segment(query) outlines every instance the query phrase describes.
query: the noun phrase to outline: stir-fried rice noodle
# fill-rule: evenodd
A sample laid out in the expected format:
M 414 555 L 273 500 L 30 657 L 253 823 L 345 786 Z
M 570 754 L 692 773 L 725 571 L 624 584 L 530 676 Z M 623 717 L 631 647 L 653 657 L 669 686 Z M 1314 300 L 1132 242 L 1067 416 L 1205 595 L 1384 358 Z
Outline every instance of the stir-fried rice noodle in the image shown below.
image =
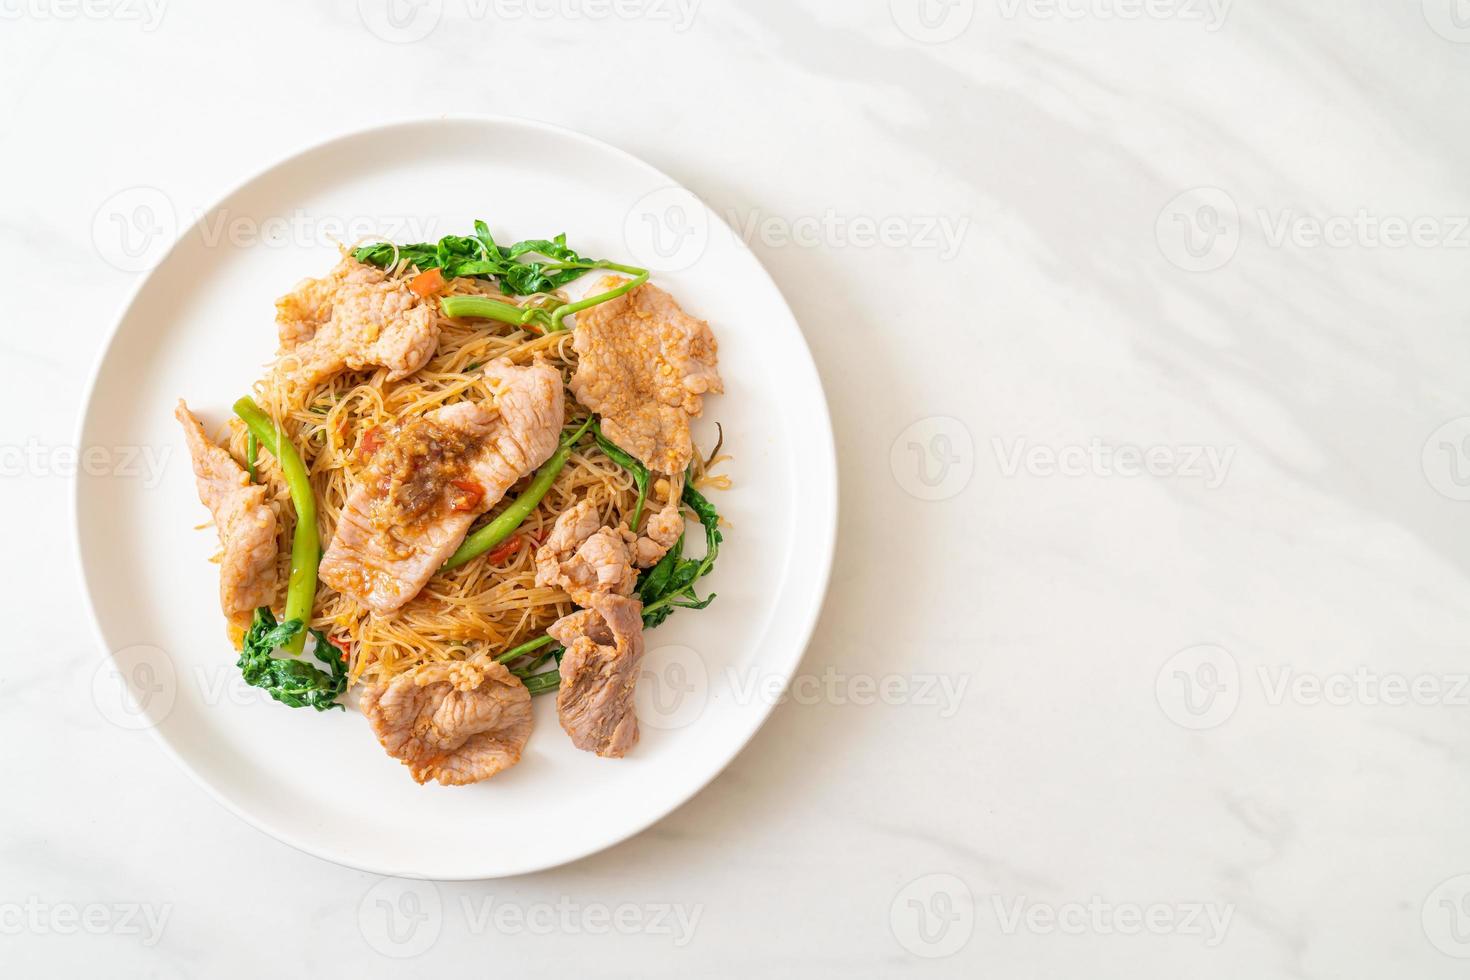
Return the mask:
M 631 475 L 596 449 L 590 438 L 583 440 L 544 499 L 517 532 L 522 546 L 492 566 L 493 551 L 452 571 L 436 575 L 416 598 L 395 613 L 379 614 L 320 584 L 311 625 L 333 637 L 351 657 L 351 681 L 382 682 L 423 663 L 494 656 L 543 634 L 549 625 L 575 608 L 564 592 L 535 586 L 534 551 L 561 512 L 583 499 L 591 499 L 609 526 L 631 519 L 638 493 Z M 436 355 L 416 374 L 391 384 L 384 368 L 369 376 L 348 372 L 315 387 L 296 386 L 283 371 L 270 371 L 253 389 L 257 402 L 285 428 L 309 470 L 318 505 L 318 521 L 322 542 L 330 541 L 350 489 L 367 466 L 358 451 L 365 434 L 375 427 L 457 402 L 493 400 L 493 390 L 478 368 L 500 356 L 527 365 L 539 354 L 569 379 L 577 361 L 570 331 L 541 335 L 496 322 L 454 320 L 439 315 L 440 337 Z M 294 512 L 285 482 L 266 446 L 259 450 L 259 478 L 268 485 L 279 528 L 279 581 L 288 580 Z M 492 296 L 521 306 L 565 297 L 505 297 L 483 280 L 453 279 L 444 293 Z M 725 487 L 729 478 L 708 473 L 724 456 L 695 460 L 695 486 Z M 245 458 L 247 437 L 243 423 L 231 422 L 230 449 L 239 458 Z M 569 432 L 590 414 L 567 394 Z M 530 476 L 510 489 L 505 500 L 514 499 Z M 665 480 L 650 491 L 657 498 L 668 491 Z

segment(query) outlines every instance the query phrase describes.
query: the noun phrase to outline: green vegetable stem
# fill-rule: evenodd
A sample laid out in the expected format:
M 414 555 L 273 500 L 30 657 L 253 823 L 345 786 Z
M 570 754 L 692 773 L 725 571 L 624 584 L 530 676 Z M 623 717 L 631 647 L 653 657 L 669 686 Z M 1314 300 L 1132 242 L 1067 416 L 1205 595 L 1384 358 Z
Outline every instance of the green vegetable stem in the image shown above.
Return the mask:
M 234 411 L 245 423 L 259 445 L 271 452 L 281 469 L 288 488 L 296 515 L 293 537 L 291 566 L 284 615 L 286 621 L 298 620 L 305 623 L 310 621 L 317 588 L 317 568 L 321 552 L 314 495 L 307 470 L 299 454 L 281 429 L 248 395 L 235 403 Z M 283 645 L 291 654 L 300 655 L 304 648 L 306 631 L 298 630 Z
M 563 440 L 560 446 L 536 474 L 531 483 L 517 498 L 490 522 L 468 536 L 458 549 L 442 566 L 441 571 L 447 571 L 462 566 L 482 554 L 489 552 L 506 539 L 522 524 L 549 490 L 569 459 L 576 444 L 592 423 L 590 417 L 575 433 Z
M 634 510 L 629 526 L 632 531 L 637 532 L 645 504 L 650 483 L 650 472 L 641 462 L 606 438 L 599 425 L 594 428 L 594 436 L 599 447 L 608 457 L 628 471 L 632 476 L 639 491 Z

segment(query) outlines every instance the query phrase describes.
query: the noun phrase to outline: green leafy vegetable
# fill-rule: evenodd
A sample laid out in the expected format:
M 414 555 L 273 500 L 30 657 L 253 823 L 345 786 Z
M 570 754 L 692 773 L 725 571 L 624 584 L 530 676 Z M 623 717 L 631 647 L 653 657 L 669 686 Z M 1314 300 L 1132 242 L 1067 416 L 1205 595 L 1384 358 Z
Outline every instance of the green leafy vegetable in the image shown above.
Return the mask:
M 597 260 L 586 259 L 567 246 L 565 234 L 550 240 L 530 239 L 503 248 L 494 239 L 485 221 L 476 220 L 474 236 L 445 236 L 437 244 L 423 243 L 396 246 L 383 242 L 358 248 L 353 253 L 356 260 L 386 268 L 398 261 L 406 259 L 421 271 L 439 267 L 446 278 L 469 277 L 494 280 L 503 292 L 512 295 L 531 295 L 552 291 L 570 282 L 597 265 Z M 539 261 L 536 255 L 553 261 Z
M 643 618 L 645 629 L 652 629 L 664 622 L 675 608 L 704 609 L 714 600 L 714 594 L 700 600 L 694 590 L 696 581 L 711 571 L 723 539 L 719 527 L 719 516 L 713 505 L 686 478 L 681 501 L 693 511 L 705 530 L 707 551 L 702 558 L 683 558 L 683 535 L 656 565 L 642 573 L 638 583 L 637 592 L 644 605 Z M 599 427 L 593 431 L 600 449 L 632 475 L 639 492 L 631 527 L 636 531 L 646 499 L 651 473 L 641 462 L 606 438 Z
M 274 456 L 286 482 L 296 514 L 292 548 L 292 557 L 284 615 L 287 621 L 298 620 L 304 623 L 310 619 L 317 588 L 317 568 L 321 553 L 315 501 L 308 472 L 294 446 L 274 420 L 248 396 L 235 402 L 234 411 L 246 424 L 250 433 Z M 305 633 L 297 631 L 284 646 L 291 654 L 300 655 L 304 649 Z
M 683 558 L 683 540 L 682 536 L 660 562 L 640 577 L 638 593 L 644 604 L 643 617 L 645 629 L 653 629 L 665 621 L 675 608 L 704 609 L 716 598 L 714 593 L 700 600 L 695 590 L 697 581 L 712 571 L 723 538 L 719 528 L 719 516 L 712 504 L 686 481 L 681 501 L 692 509 L 705 530 L 706 552 L 702 558 Z
M 311 707 L 319 711 L 344 707 L 335 700 L 346 691 L 348 658 L 318 630 L 303 631 L 303 620 L 293 619 L 278 623 L 268 606 L 256 610 L 251 627 L 245 637 L 241 655 L 237 663 L 247 684 L 263 689 L 274 699 L 290 707 Z M 325 672 L 302 660 L 273 657 L 273 650 L 284 647 L 307 631 L 315 638 L 314 656 L 331 671 Z
M 625 294 L 648 280 L 648 270 L 606 261 L 585 258 L 566 245 L 565 234 L 552 239 L 530 239 L 505 247 L 496 243 L 485 221 L 475 220 L 475 236 L 446 236 L 437 243 L 398 245 L 382 243 L 360 247 L 352 252 L 356 260 L 386 268 L 405 259 L 421 271 L 439 267 L 446 278 L 467 277 L 491 280 L 507 295 L 528 296 L 552 292 L 596 268 L 622 272 L 633 278 L 609 291 L 572 303 L 563 304 L 550 310 L 535 306 L 522 307 L 484 296 L 452 296 L 441 299 L 441 307 L 446 316 L 490 319 L 551 332 L 563 329 L 564 317 Z

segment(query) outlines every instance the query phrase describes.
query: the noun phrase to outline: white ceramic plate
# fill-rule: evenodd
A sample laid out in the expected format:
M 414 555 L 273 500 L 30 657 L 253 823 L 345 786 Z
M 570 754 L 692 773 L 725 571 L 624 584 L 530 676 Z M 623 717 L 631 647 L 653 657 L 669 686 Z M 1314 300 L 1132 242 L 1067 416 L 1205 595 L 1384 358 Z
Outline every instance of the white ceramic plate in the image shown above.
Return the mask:
M 98 672 L 97 697 L 106 702 L 105 677 L 120 678 L 133 699 L 107 711 L 123 726 L 151 728 L 191 775 L 238 815 L 286 843 L 333 861 L 376 872 L 453 879 L 496 877 L 552 867 L 595 852 L 645 829 L 709 783 L 753 735 L 798 663 L 816 619 L 830 569 L 836 518 L 836 455 L 818 376 L 794 317 L 764 269 L 724 223 L 670 178 L 620 150 L 578 134 L 518 120 L 458 118 L 405 122 L 347 135 L 305 150 L 245 183 L 192 226 L 138 287 L 98 364 L 83 416 L 79 446 L 104 448 L 119 462 L 135 447 L 169 456 L 158 481 L 122 465 L 77 480 L 76 520 L 79 554 L 98 632 L 109 658 Z M 574 749 L 558 726 L 551 697 L 537 699 L 534 731 L 521 764 L 491 781 L 464 788 L 414 785 L 405 768 L 384 753 L 359 713 L 285 709 L 239 681 L 217 603 L 214 534 L 195 529 L 204 519 L 172 408 L 182 395 L 216 432 L 234 399 L 247 391 L 275 350 L 273 301 L 305 276 L 324 274 L 337 259 L 332 240 L 376 232 L 419 241 L 467 231 L 478 216 L 505 240 L 565 233 L 579 252 L 648 265 L 688 311 L 711 322 L 719 339 L 725 396 L 708 398 L 699 441 L 709 447 L 715 421 L 722 422 L 736 488 L 714 498 L 730 526 L 716 571 L 704 582 L 720 596 L 707 611 L 679 613 L 651 634 L 639 698 L 643 740 L 626 760 L 603 760 Z

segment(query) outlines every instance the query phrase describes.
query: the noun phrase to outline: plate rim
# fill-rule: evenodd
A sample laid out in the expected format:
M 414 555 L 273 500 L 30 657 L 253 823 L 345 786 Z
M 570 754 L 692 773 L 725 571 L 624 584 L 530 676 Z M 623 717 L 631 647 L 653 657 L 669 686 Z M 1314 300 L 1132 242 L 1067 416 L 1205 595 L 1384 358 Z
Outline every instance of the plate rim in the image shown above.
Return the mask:
M 72 444 L 82 447 L 96 406 L 96 390 L 120 332 L 142 293 L 164 265 L 209 215 L 257 180 L 305 156 L 339 143 L 412 126 L 468 122 L 482 125 L 529 128 L 615 155 L 698 199 L 719 226 L 753 262 L 797 327 L 801 355 L 810 371 L 820 420 L 821 451 L 805 446 L 800 477 L 818 492 L 827 515 L 820 523 L 818 566 L 803 560 L 808 577 L 814 572 L 817 586 L 810 607 L 796 617 L 792 661 L 776 665 L 786 688 L 807 652 L 829 592 L 839 520 L 839 474 L 830 407 L 819 370 L 795 312 L 763 262 L 723 217 L 680 181 L 628 150 L 580 131 L 540 120 L 501 114 L 455 112 L 430 115 L 408 115 L 338 131 L 303 144 L 257 168 L 214 197 L 137 278 L 122 301 L 88 369 Z M 754 701 L 746 728 L 711 769 L 670 804 L 609 837 L 574 849 L 560 858 L 497 872 L 471 871 L 461 874 L 433 874 L 436 881 L 477 881 L 528 875 L 574 863 L 634 838 L 680 809 L 721 775 L 764 726 L 780 698 Z M 256 817 L 207 778 L 153 724 L 146 727 L 152 738 L 197 787 L 234 816 L 261 833 L 300 852 L 343 867 L 386 876 L 403 877 L 406 873 L 303 842 L 287 829 Z M 105 661 L 114 661 L 93 597 L 81 531 L 82 481 L 80 472 L 71 478 L 70 511 L 71 553 L 93 637 Z

